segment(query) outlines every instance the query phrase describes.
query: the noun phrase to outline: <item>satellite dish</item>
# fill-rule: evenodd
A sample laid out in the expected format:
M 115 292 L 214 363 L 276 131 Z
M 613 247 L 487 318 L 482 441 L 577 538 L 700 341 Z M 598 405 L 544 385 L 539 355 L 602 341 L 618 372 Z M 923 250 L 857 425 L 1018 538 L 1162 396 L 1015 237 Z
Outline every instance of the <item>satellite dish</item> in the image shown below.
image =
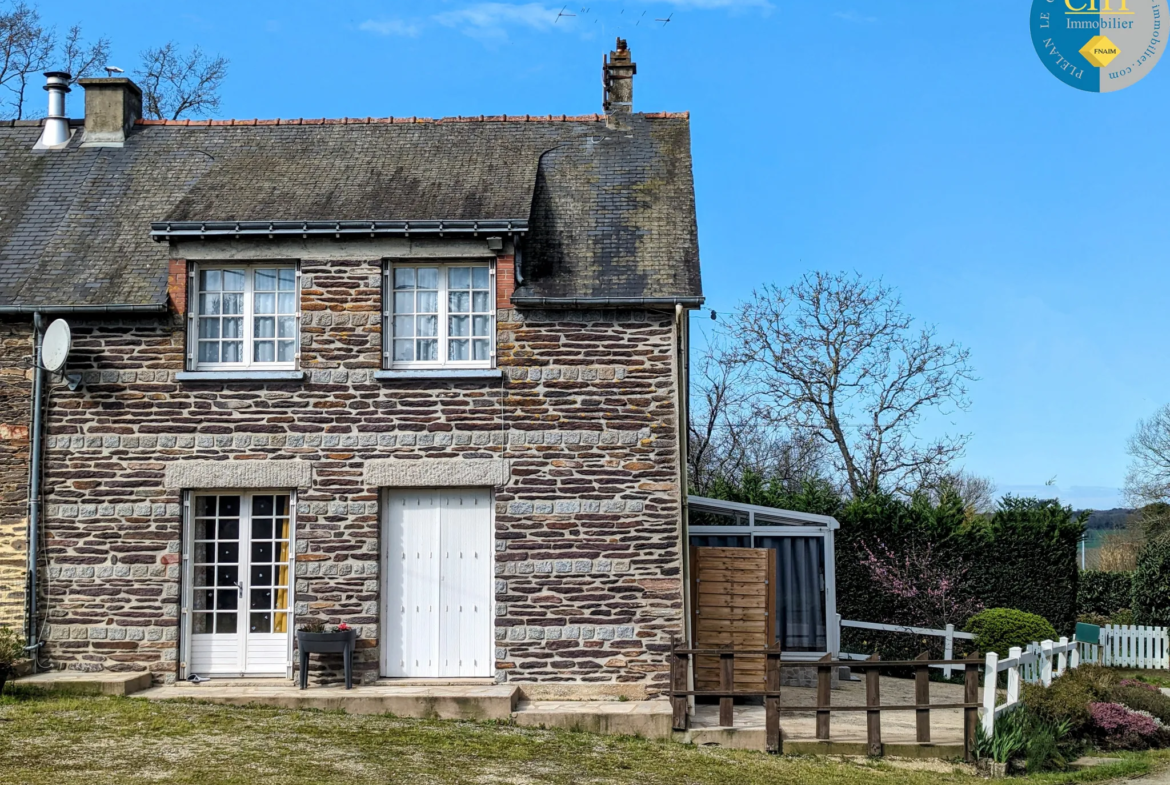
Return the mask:
M 43 367 L 50 372 L 56 372 L 63 368 L 67 360 L 71 347 L 71 331 L 67 322 L 62 319 L 57 319 L 49 325 L 44 334 L 42 341 L 41 358 Z

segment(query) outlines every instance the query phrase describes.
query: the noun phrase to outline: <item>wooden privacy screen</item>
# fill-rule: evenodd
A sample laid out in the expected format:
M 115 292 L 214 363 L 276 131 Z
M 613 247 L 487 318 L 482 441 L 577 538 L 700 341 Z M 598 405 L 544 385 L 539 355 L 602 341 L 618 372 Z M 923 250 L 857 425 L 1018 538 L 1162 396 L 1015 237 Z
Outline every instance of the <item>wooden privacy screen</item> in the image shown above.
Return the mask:
M 691 547 L 693 647 L 697 649 L 716 649 L 727 648 L 763 650 L 773 645 L 775 638 L 775 601 L 776 551 L 771 549 Z M 765 683 L 765 657 L 736 656 L 733 689 L 738 690 L 763 690 Z M 720 661 L 718 657 L 698 656 L 695 660 L 695 690 L 716 690 L 720 688 Z

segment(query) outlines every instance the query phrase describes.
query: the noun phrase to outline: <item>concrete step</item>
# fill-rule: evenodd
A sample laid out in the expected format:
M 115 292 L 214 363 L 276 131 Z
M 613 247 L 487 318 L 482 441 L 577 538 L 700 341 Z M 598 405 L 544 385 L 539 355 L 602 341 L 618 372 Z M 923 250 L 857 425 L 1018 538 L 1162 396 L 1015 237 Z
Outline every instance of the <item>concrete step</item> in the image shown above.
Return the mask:
M 521 701 L 512 717 L 517 725 L 524 727 L 554 728 L 589 732 L 608 735 L 627 735 L 653 739 L 670 739 L 672 735 L 672 715 L 669 703 L 663 699 L 642 701 Z
M 289 709 L 341 710 L 353 714 L 391 714 L 403 717 L 432 719 L 509 720 L 516 705 L 519 689 L 512 685 L 404 686 L 381 683 L 345 690 L 343 686 L 317 686 L 301 691 L 290 682 L 282 680 L 275 684 L 258 686 L 253 682 L 246 685 L 215 679 L 198 685 L 182 684 L 152 688 L 139 696 L 151 700 L 194 699 L 218 704 L 239 706 L 258 705 Z
M 11 683 L 17 686 L 74 695 L 100 695 L 127 696 L 151 688 L 152 676 L 149 672 L 117 672 L 103 671 L 91 672 L 69 671 L 52 671 L 22 677 Z

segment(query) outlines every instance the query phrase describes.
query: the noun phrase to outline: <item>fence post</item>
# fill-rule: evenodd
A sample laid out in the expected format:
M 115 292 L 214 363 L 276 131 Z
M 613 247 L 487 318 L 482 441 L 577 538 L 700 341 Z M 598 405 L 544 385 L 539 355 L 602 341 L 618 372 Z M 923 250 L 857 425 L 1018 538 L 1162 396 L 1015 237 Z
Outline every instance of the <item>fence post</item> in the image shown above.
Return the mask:
M 719 701 L 719 724 L 724 727 L 732 727 L 734 723 L 733 704 L 734 700 L 730 693 L 734 691 L 734 653 L 726 646 L 727 650 L 720 652 L 720 689 L 721 695 Z
M 1080 649 L 1082 644 L 1074 639 L 1068 657 L 1068 665 L 1069 669 L 1074 669 L 1078 668 L 1081 662 L 1081 656 Z
M 986 654 L 984 676 L 983 714 L 982 725 L 987 738 L 991 738 L 994 732 L 996 697 L 996 691 L 998 679 L 998 654 L 993 651 Z
M 876 664 L 866 668 L 867 744 L 867 755 L 876 757 L 882 755 L 880 708 L 881 703 L 880 694 L 880 673 Z M 881 658 L 875 654 L 868 658 L 868 662 L 875 663 Z
M 674 730 L 686 731 L 688 726 L 688 700 L 686 695 L 688 682 L 687 677 L 687 655 L 679 654 L 673 649 L 677 648 L 672 644 L 672 648 L 670 665 L 671 669 L 671 693 L 670 698 L 672 706 L 672 726 Z
M 1060 649 L 1057 655 L 1057 662 L 1056 675 L 1059 676 L 1064 674 L 1068 666 L 1068 656 L 1067 652 L 1068 638 L 1062 636 L 1059 640 L 1059 645 Z
M 830 740 L 830 719 L 831 713 L 829 709 L 831 701 L 831 666 L 826 663 L 832 661 L 832 655 L 826 654 L 821 660 L 822 664 L 818 665 L 817 674 L 817 698 L 816 729 L 815 733 L 818 740 Z
M 930 708 L 920 708 L 930 704 L 929 685 L 929 674 L 927 665 L 916 665 L 915 670 L 915 703 L 920 707 L 916 709 L 916 740 L 921 743 L 930 743 Z M 929 652 L 923 652 L 915 659 L 922 660 L 930 660 Z
M 954 642 L 954 624 L 946 624 L 945 629 L 944 654 L 944 660 L 953 660 L 954 652 L 953 640 Z M 948 679 L 952 676 L 952 667 L 948 665 L 943 668 L 944 677 Z
M 1015 661 L 1015 664 L 1008 669 L 1007 678 L 1006 705 L 1013 705 L 1019 701 L 1021 680 L 1020 665 L 1019 661 L 1023 654 L 1023 652 L 1020 647 L 1011 647 L 1009 650 L 1009 658 Z
M 766 751 L 777 755 L 782 752 L 782 738 L 779 717 L 781 678 L 781 650 L 778 642 L 771 645 L 766 656 L 765 671 L 765 687 L 768 694 L 765 699 Z
M 1042 685 L 1046 687 L 1050 686 L 1053 678 L 1053 671 L 1052 656 L 1053 642 L 1050 640 L 1045 640 L 1040 643 L 1041 650 L 1040 677 Z
M 964 710 L 964 751 L 967 762 L 974 762 L 976 738 L 976 729 L 978 721 L 978 653 L 971 653 L 968 658 L 968 662 L 965 666 L 965 678 L 964 701 L 967 706 Z

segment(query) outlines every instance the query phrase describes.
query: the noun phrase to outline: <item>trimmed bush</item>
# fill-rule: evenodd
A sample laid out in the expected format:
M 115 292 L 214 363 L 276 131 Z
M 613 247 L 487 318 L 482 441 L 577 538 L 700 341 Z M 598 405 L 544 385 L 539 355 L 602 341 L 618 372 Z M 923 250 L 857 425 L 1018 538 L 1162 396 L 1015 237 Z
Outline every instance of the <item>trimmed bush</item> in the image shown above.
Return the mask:
M 1119 611 L 1131 607 L 1133 572 L 1108 572 L 1091 570 L 1080 573 L 1077 600 L 1077 610 L 1080 615 L 1095 614 L 1104 617 L 1110 617 Z
M 976 614 L 969 619 L 964 630 L 975 634 L 975 645 L 977 650 L 984 653 L 994 651 L 1002 657 L 1006 657 L 1011 647 L 1025 648 L 1028 644 L 1045 640 L 1057 640 L 1055 628 L 1044 618 L 1035 614 L 1009 608 L 990 608 Z
M 1089 729 L 1091 718 L 1089 704 L 1109 701 L 1116 682 L 1115 676 L 1109 669 L 1094 665 L 1083 665 L 1054 679 L 1049 687 L 1036 684 L 1023 684 L 1023 698 L 1025 706 L 1043 720 L 1058 724 L 1067 722 L 1069 731 L 1075 737 L 1083 736 Z
M 1166 626 L 1170 625 L 1170 537 L 1165 536 L 1148 542 L 1139 553 L 1137 568 L 1133 574 L 1132 607 L 1137 624 L 1145 625 Z

